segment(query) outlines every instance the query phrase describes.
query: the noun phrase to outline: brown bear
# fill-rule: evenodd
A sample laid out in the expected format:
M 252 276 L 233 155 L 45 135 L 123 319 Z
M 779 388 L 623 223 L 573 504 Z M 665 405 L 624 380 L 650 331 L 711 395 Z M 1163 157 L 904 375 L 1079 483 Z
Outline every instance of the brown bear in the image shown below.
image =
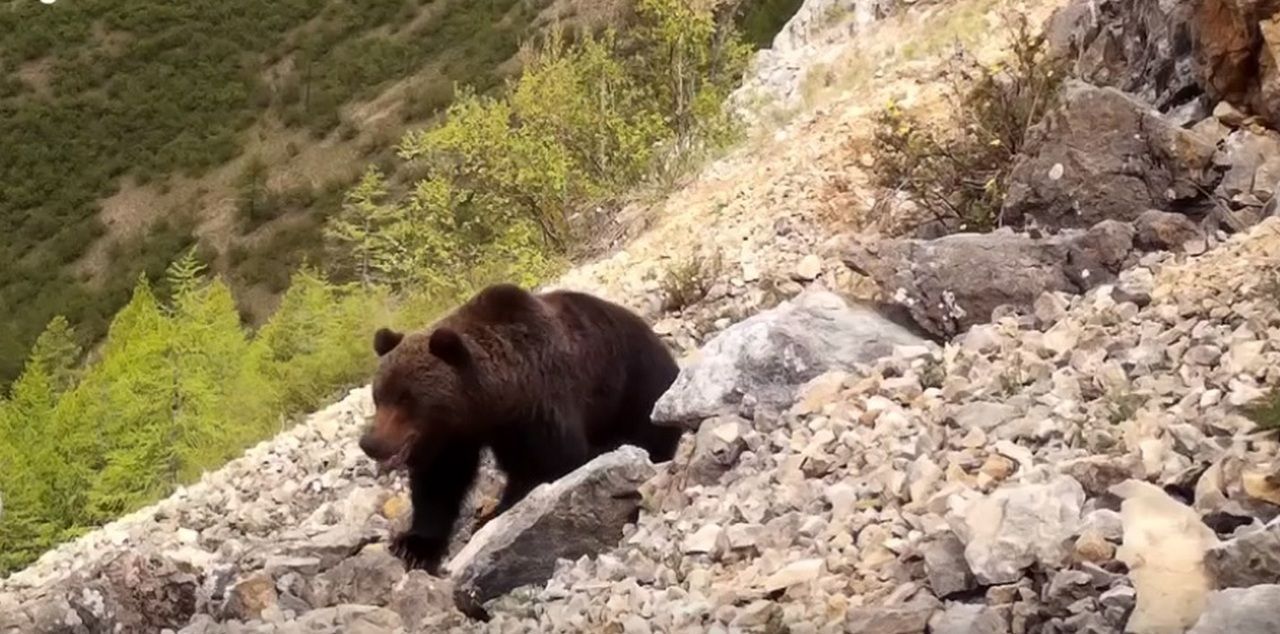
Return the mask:
M 599 455 L 627 443 L 645 449 L 655 462 L 671 459 L 681 431 L 654 425 L 649 418 L 655 401 L 671 386 L 679 370 L 673 356 L 641 317 L 618 305 L 584 293 L 561 291 L 533 294 L 513 284 L 492 285 L 424 331 L 406 335 L 383 328 L 374 335 L 374 350 L 381 360 L 372 385 L 375 419 L 358 444 L 366 454 L 388 468 L 405 467 L 409 473 L 413 515 L 410 530 L 394 539 L 391 549 L 411 567 L 437 571 L 464 498 L 474 480 L 483 447 L 489 447 L 508 480 L 494 515 L 504 512 L 538 485 L 557 479 Z

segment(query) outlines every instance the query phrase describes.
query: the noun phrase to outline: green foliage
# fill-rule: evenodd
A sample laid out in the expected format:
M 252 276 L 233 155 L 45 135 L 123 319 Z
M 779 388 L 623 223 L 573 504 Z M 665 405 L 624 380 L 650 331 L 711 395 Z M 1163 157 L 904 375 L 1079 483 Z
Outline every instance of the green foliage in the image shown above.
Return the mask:
M 111 258 L 105 286 L 85 284 L 71 267 L 106 230 L 98 218 L 98 201 L 116 191 L 127 175 L 140 184 L 166 181 L 172 173 L 196 176 L 237 156 L 247 129 L 267 113 L 322 137 L 338 125 L 342 108 L 425 66 L 441 68 L 441 85 L 470 84 L 483 91 L 500 85 L 499 64 L 511 58 L 545 0 L 439 0 L 415 33 L 398 27 L 416 19 L 419 3 L 408 0 L 371 0 L 355 3 L 332 0 L 192 0 L 174 4 L 135 0 L 79 0 L 60 3 L 12 2 L 0 14 L 0 145 L 7 159 L 0 164 L 0 306 L 0 386 L 15 378 L 35 337 L 54 314 L 63 314 L 89 342 L 100 339 L 112 314 L 129 298 L 129 283 L 145 268 L 153 282 L 177 253 L 159 234 L 121 246 L 148 260 L 145 267 L 136 265 L 140 258 Z M 236 195 L 243 229 L 249 231 L 307 205 L 287 192 L 267 191 L 261 163 L 251 163 Z M 254 269 L 234 279 L 259 278 L 281 291 L 289 270 L 271 271 L 275 263 L 296 263 L 311 249 L 305 244 L 294 253 L 255 252 Z M 452 92 L 434 87 L 420 107 L 424 113 L 443 107 Z M 38 86 L 30 86 L 13 71 L 28 63 L 40 68 Z
M 51 389 L 55 395 L 63 393 L 76 382 L 78 375 L 78 365 L 82 354 L 82 350 L 74 331 L 64 316 L 55 316 L 37 339 L 30 356 L 29 365 L 33 368 L 38 368 L 49 381 Z
M 358 185 L 347 194 L 341 211 L 325 226 L 325 237 L 334 246 L 335 250 L 349 261 L 351 274 L 366 287 L 385 279 L 382 259 L 388 256 L 382 247 L 381 230 L 397 220 L 398 209 L 394 206 L 382 204 L 387 194 L 385 178 L 377 168 L 372 166 L 367 169 Z
M 639 81 L 653 89 L 659 111 L 667 116 L 680 149 L 676 156 L 690 153 L 689 145 L 697 139 L 721 144 L 730 139 L 734 131 L 733 122 L 720 106 L 735 86 L 749 59 L 750 47 L 744 43 L 732 23 L 732 7 L 716 1 L 693 3 L 682 0 L 637 0 L 637 9 L 641 22 L 637 30 L 638 43 L 642 51 L 637 66 Z M 730 13 L 716 12 L 728 8 Z
M 385 177 L 386 167 L 371 166 L 350 192 L 273 192 L 266 188 L 267 166 L 251 158 L 238 183 L 242 218 L 252 227 L 291 205 L 322 209 L 285 229 L 235 242 L 227 257 L 236 278 L 287 289 L 275 314 L 255 333 L 244 329 L 229 286 L 210 277 L 192 237 L 193 219 L 181 215 L 158 223 L 144 239 L 114 245 L 111 260 L 127 262 L 132 288 L 115 281 L 97 298 L 65 274 L 0 279 L 0 300 L 25 300 L 47 325 L 0 408 L 0 488 L 7 504 L 0 522 L 0 573 L 18 568 L 55 543 L 155 500 L 278 430 L 292 415 L 312 409 L 368 375 L 374 363 L 367 337 L 380 324 L 417 327 L 482 286 L 500 280 L 532 287 L 560 270 L 576 212 L 610 202 L 678 158 L 723 142 L 731 125 L 718 106 L 742 67 L 729 9 L 689 9 L 676 0 L 641 0 L 639 27 L 625 44 L 609 34 L 568 45 L 556 33 L 528 60 L 523 74 L 496 96 L 481 92 L 500 81 L 494 68 L 515 53 L 515 39 L 543 5 L 541 1 L 479 0 L 426 19 L 413 38 L 368 39 L 354 35 L 412 16 L 408 3 L 390 0 L 361 4 L 292 0 L 280 15 L 239 4 L 156 6 L 86 0 L 33 30 L 48 38 L 0 34 L 0 61 L 53 55 L 75 72 L 55 78 L 54 103 L 76 92 L 149 94 L 154 109 L 182 122 L 165 141 L 148 129 L 139 142 L 145 161 L 101 143 L 77 156 L 93 166 L 114 165 L 93 182 L 59 182 L 78 197 L 63 216 L 38 214 L 66 244 L 84 244 L 95 235 L 92 223 L 75 225 L 114 178 L 135 168 L 150 178 L 218 163 L 252 108 L 279 108 L 301 114 L 298 122 L 322 133 L 354 86 L 389 78 L 428 57 L 439 56 L 445 77 L 463 84 L 438 126 L 406 137 L 399 150 L 420 176 L 410 184 Z M 169 75 L 188 78 L 185 54 L 194 55 L 229 93 L 196 106 L 195 120 L 169 110 L 170 101 L 155 91 Z M 122 64 L 119 77 L 84 59 L 94 23 L 127 35 L 96 53 L 133 60 L 140 42 L 156 58 L 182 67 L 154 70 Z M 248 54 L 283 59 L 283 34 L 309 20 L 296 38 L 295 73 L 275 91 L 255 78 Z M 38 240 L 20 246 L 0 243 L 0 254 L 44 272 L 61 270 L 73 249 L 52 257 Z M 233 34 L 213 27 L 201 36 L 186 28 L 192 12 L 240 13 L 228 22 L 261 21 Z M 288 272 L 323 242 L 338 277 L 359 282 L 336 284 L 305 266 L 289 279 Z M 0 202 L 0 229 L 21 227 L 12 220 L 48 201 L 26 195 Z M 84 368 L 74 324 L 86 315 L 98 316 L 85 341 L 107 334 Z M 25 328 L 0 320 L 0 352 L 15 350 Z M 34 161 L 17 171 L 37 176 L 55 164 Z M 321 75 L 319 67 L 344 58 L 356 65 Z M 29 107 L 25 97 L 0 97 L 0 108 Z M 209 50 L 173 53 L 193 37 Z M 430 112 L 456 95 L 426 97 Z M 67 310 L 67 318 L 50 319 L 54 306 Z M 44 189 L 50 202 L 70 193 Z M 210 138 L 194 139 L 194 129 L 210 130 Z M 108 321 L 110 305 L 126 306 Z
M 709 291 L 712 283 L 720 276 L 723 266 L 722 257 L 717 252 L 715 256 L 691 257 L 673 262 L 666 270 L 661 282 L 661 287 L 664 298 L 664 310 L 679 311 L 701 300 Z
M 392 278 L 432 285 L 465 278 L 464 272 L 487 268 L 479 264 L 524 253 L 526 265 L 540 268 L 549 262 L 532 255 L 536 250 L 559 255 L 576 239 L 573 215 L 607 203 L 649 178 L 685 166 L 706 147 L 721 146 L 732 138 L 733 125 L 720 106 L 745 64 L 746 51 L 725 15 L 716 13 L 714 4 L 695 8 L 677 0 L 644 0 L 637 6 L 638 23 L 624 43 L 612 31 L 597 37 L 587 35 L 570 44 L 555 30 L 528 56 L 522 76 L 509 83 L 504 96 L 487 96 L 464 89 L 447 110 L 440 125 L 406 135 L 399 152 L 423 177 L 394 215 L 416 218 L 408 225 L 390 222 L 382 232 L 383 246 L 401 269 Z M 528 227 L 536 228 L 544 244 L 539 248 L 528 242 Z M 335 230 L 337 244 L 353 244 L 350 230 Z
M 1271 431 L 1280 429 L 1280 390 L 1273 390 L 1270 394 L 1245 409 L 1245 414 L 1263 430 Z
M 313 409 L 344 385 L 351 385 L 367 375 L 373 361 L 367 341 L 376 324 L 389 322 L 386 294 L 380 291 L 336 287 L 311 272 L 300 273 L 275 316 L 254 335 L 243 329 L 228 286 L 206 277 L 196 254 L 190 252 L 171 266 L 165 277 L 172 299 L 162 303 L 143 277 L 138 280 L 131 299 L 112 322 L 99 355 L 78 377 L 66 373 L 79 352 L 64 319 L 52 321 L 0 409 L 0 489 L 5 497 L 5 513 L 0 519 L 0 537 L 7 546 L 0 553 L 0 573 L 19 567 L 59 541 L 166 495 L 176 484 L 187 483 L 277 431 L 289 415 Z
M 742 33 L 743 39 L 758 49 L 770 47 L 774 37 L 803 4 L 803 0 L 755 0 L 757 1 L 744 3 L 737 15 L 737 23 Z
M 950 91 L 952 117 L 940 122 L 927 121 L 917 114 L 903 111 L 893 102 L 875 118 L 874 153 L 876 181 L 880 186 L 904 193 L 949 229 L 987 231 L 1001 224 L 999 215 L 1014 157 L 1022 148 L 1029 130 L 1055 104 L 1064 72 L 1045 50 L 1044 35 L 1033 32 L 1025 14 L 1017 14 L 1007 23 L 1010 31 L 1010 63 L 987 66 L 971 60 L 960 62 L 953 75 L 957 78 Z

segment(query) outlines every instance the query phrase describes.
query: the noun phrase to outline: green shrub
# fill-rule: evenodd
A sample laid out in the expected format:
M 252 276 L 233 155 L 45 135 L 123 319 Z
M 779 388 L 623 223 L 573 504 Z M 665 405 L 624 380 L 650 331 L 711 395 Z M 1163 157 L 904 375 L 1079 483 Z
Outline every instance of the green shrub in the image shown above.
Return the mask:
M 713 256 L 692 257 L 675 261 L 666 270 L 660 285 L 664 299 L 663 310 L 677 312 L 696 303 L 705 297 L 713 283 L 722 273 L 723 263 L 720 253 Z
M 949 117 L 935 123 L 892 103 L 875 117 L 873 142 L 874 176 L 879 187 L 902 193 L 919 204 L 930 217 L 952 230 L 986 231 L 1000 225 L 999 211 L 1004 198 L 1013 159 L 1022 148 L 1029 130 L 1056 102 L 1064 70 L 1048 56 L 1043 35 L 1033 31 L 1025 14 L 1017 14 L 1006 21 L 1011 37 L 1008 63 L 986 66 L 962 56 L 953 72 L 954 78 L 949 94 Z

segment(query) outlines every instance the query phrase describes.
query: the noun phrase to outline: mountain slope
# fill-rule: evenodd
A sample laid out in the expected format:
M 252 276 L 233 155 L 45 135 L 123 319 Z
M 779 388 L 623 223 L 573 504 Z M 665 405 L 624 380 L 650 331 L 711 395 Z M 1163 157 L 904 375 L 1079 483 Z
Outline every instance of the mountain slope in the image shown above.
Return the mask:
M 1079 296 L 1048 289 L 1023 302 L 985 270 L 959 271 L 989 295 L 1013 298 L 952 341 L 899 349 L 874 362 L 820 375 L 777 411 L 743 396 L 686 438 L 679 455 L 642 488 L 644 506 L 612 550 L 561 564 L 550 580 L 496 600 L 488 623 L 468 620 L 453 608 L 450 580 L 405 571 L 380 542 L 407 518 L 403 480 L 378 474 L 353 443 L 371 410 L 366 387 L 170 498 L 53 551 L 0 584 L 0 630 L 168 628 L 188 633 L 325 631 L 920 632 L 1214 632 L 1251 620 L 1259 633 L 1274 631 L 1280 501 L 1275 481 L 1280 445 L 1240 409 L 1280 383 L 1280 224 L 1271 205 L 1228 215 L 1240 225 L 1164 212 L 1049 236 L 1003 229 L 974 242 L 999 255 L 992 243 L 1030 245 L 1050 268 L 1085 267 L 1079 278 L 1106 278 Z M 857 29 L 839 18 L 824 26 L 847 37 L 797 49 L 789 63 L 819 62 L 771 85 L 796 98 L 798 112 L 761 116 L 769 128 L 655 205 L 634 204 L 620 215 L 618 250 L 574 269 L 554 285 L 598 292 L 640 309 L 675 346 L 690 351 L 764 308 L 810 289 L 834 288 L 851 297 L 916 301 L 909 288 L 881 288 L 841 263 L 845 231 L 867 238 L 899 231 L 876 202 L 869 119 L 890 98 L 942 118 L 949 43 L 959 36 L 989 60 L 999 59 L 1004 41 L 990 36 L 999 16 L 982 0 L 907 8 Z M 1166 123 L 1171 116 L 1126 98 L 1119 100 L 1187 144 L 1222 151 L 1276 136 L 1266 126 L 1227 107 L 1196 115 L 1194 129 Z M 919 241 L 900 273 L 928 278 L 940 252 L 975 235 Z M 1091 267 L 1090 253 L 1052 241 L 1082 236 L 1115 240 L 1120 272 Z M 1115 31 L 1088 21 L 1092 4 L 1049 1 L 1028 7 L 1037 20 L 1059 5 L 1103 39 Z M 1058 182 L 1074 165 L 1031 174 L 1029 185 Z M 1251 155 L 1225 160 L 1224 169 L 1258 174 Z M 758 351 L 718 348 L 728 366 Z M 684 360 L 687 373 L 715 349 L 708 347 Z M 473 502 L 483 502 L 494 483 L 486 479 Z
M 487 91 L 512 72 L 520 42 L 555 21 L 592 28 L 617 19 L 626 4 L 603 3 L 581 12 L 574 3 L 545 0 L 379 0 L 358 5 L 327 0 L 293 0 L 284 3 L 194 2 L 172 5 L 144 0 L 88 2 L 12 3 L 0 18 L 0 147 L 9 158 L 0 170 L 0 262 L 0 380 L 13 379 L 35 336 L 54 314 L 66 314 L 89 343 L 97 339 L 141 272 L 155 279 L 178 254 L 193 245 L 234 282 L 246 313 L 259 319 L 269 313 L 292 268 L 319 254 L 319 226 L 366 165 L 385 160 L 406 128 L 425 123 L 452 98 L 454 82 Z

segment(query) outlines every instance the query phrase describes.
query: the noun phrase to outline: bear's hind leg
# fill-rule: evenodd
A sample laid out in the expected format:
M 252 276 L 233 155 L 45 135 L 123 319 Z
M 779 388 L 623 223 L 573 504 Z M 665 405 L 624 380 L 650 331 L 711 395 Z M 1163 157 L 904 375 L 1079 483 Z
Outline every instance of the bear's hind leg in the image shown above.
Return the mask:
M 480 456 L 480 445 L 452 446 L 441 452 L 432 463 L 415 468 L 409 473 L 413 515 L 410 530 L 394 539 L 391 551 L 403 560 L 410 569 L 419 568 L 435 574 L 447 551 L 450 538 L 464 498 L 470 488 L 478 468 Z

